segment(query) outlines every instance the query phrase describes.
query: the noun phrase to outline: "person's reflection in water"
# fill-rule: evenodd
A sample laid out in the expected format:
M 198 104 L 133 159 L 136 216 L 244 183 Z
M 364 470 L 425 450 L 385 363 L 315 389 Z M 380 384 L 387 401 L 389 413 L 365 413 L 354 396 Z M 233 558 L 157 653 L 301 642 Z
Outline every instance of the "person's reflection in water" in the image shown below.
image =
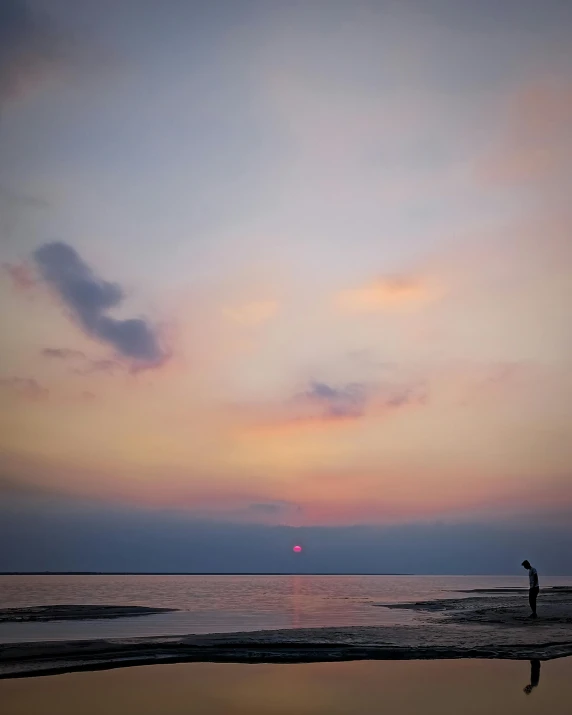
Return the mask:
M 532 659 L 530 662 L 531 668 L 530 683 L 524 688 L 524 692 L 526 695 L 530 695 L 533 689 L 538 686 L 539 682 L 540 674 L 540 667 L 541 665 L 540 660 Z

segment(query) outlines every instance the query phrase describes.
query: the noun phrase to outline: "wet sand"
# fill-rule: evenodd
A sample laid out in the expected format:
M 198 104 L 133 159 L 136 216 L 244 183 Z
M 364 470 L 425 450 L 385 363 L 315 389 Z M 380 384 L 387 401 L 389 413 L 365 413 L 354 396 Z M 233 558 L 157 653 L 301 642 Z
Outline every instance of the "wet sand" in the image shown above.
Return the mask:
M 213 663 L 299 663 L 362 660 L 400 660 L 469 658 L 500 659 L 529 659 L 548 660 L 572 655 L 572 633 L 559 638 L 552 628 L 533 622 L 521 628 L 494 628 L 469 625 L 444 628 L 440 625 L 411 627 L 322 629 L 271 631 L 216 635 L 158 638 L 114 639 L 109 640 L 10 644 L 0 647 L 0 679 L 24 677 L 109 668 L 122 668 L 152 663 L 206 662 Z
M 413 610 L 423 613 L 441 615 L 438 621 L 444 624 L 458 624 L 471 623 L 483 625 L 508 626 L 516 626 L 528 623 L 530 612 L 527 606 L 528 592 L 522 589 L 500 588 L 498 589 L 476 589 L 463 592 L 469 594 L 481 594 L 477 596 L 462 597 L 458 599 L 452 598 L 406 603 L 386 604 L 385 608 Z M 568 631 L 567 626 L 572 625 L 572 587 L 555 587 L 541 591 L 538 601 L 539 625 L 553 625 L 563 633 Z
M 390 713 L 394 715 L 483 715 L 522 715 L 544 713 L 566 713 L 572 701 L 572 658 L 542 664 L 523 661 L 437 661 L 324 663 L 289 665 L 187 664 L 139 667 L 123 670 L 74 674 L 0 682 L 0 701 L 5 715 L 43 715 L 47 712 L 56 712 L 60 715 L 124 715 L 131 712 L 140 715 L 187 715 L 191 712 L 212 715 L 350 715 L 356 713 Z

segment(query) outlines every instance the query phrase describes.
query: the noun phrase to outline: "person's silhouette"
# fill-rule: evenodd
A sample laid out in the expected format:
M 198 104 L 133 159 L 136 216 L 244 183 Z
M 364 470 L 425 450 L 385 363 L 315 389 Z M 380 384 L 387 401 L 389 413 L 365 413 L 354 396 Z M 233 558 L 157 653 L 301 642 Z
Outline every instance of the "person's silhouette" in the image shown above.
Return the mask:
M 532 618 L 537 618 L 537 608 L 536 603 L 539 591 L 539 583 L 537 570 L 533 567 L 528 560 L 522 561 L 522 566 L 529 572 L 529 602 L 532 612 L 530 616 Z
M 532 659 L 530 662 L 531 670 L 530 679 L 530 683 L 525 687 L 523 691 L 526 695 L 530 695 L 533 689 L 539 685 L 540 672 L 540 668 L 541 664 L 539 659 Z

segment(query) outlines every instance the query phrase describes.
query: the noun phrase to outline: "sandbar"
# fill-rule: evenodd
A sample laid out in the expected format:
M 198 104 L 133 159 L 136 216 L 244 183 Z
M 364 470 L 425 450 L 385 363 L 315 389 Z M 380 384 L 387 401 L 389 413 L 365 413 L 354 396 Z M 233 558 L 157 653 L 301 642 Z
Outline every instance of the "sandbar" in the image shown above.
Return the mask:
M 0 622 L 37 622 L 83 620 L 110 619 L 116 618 L 135 617 L 174 611 L 170 608 L 157 608 L 138 606 L 104 605 L 46 605 L 20 608 L 10 608 L 0 609 Z
M 414 624 L 360 627 L 292 629 L 237 633 L 159 637 L 120 638 L 4 644 L 0 646 L 0 679 L 115 668 L 138 665 L 185 662 L 238 663 L 298 663 L 367 660 L 425 660 L 478 658 L 482 659 L 549 660 L 572 655 L 572 589 L 556 588 L 542 591 L 538 601 L 540 618 L 529 620 L 526 592 L 500 591 L 467 597 L 394 604 L 374 604 L 380 608 L 407 608 L 417 614 Z

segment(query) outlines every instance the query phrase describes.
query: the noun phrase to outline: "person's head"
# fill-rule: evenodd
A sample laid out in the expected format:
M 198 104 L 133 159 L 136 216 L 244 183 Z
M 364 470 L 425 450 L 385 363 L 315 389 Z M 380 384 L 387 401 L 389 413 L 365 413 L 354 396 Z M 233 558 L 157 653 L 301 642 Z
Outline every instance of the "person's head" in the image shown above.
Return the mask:
M 526 569 L 530 569 L 531 567 L 531 565 L 529 561 L 528 560 L 524 560 L 522 563 L 522 566 Z

